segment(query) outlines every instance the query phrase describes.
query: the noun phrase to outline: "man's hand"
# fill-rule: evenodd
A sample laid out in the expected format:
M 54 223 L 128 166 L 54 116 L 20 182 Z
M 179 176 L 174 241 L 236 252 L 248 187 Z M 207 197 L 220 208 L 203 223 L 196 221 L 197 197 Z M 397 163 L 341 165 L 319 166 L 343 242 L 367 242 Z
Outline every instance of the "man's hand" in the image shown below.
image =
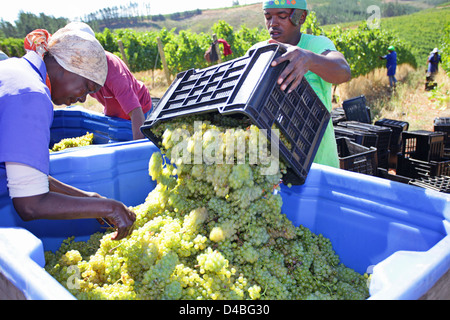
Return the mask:
M 289 44 L 284 44 L 270 38 L 269 43 L 279 44 L 286 52 L 272 62 L 273 67 L 278 65 L 286 61 L 290 62 L 283 71 L 278 79 L 277 83 L 279 84 L 282 91 L 285 91 L 289 86 L 289 93 L 295 90 L 300 84 L 303 77 L 310 69 L 309 64 L 311 60 L 310 56 L 311 52 Z
M 327 50 L 319 54 L 314 53 L 296 46 L 279 42 L 270 38 L 269 43 L 279 44 L 286 52 L 272 62 L 272 67 L 286 61 L 290 61 L 278 79 L 278 83 L 283 91 L 289 87 L 288 93 L 294 91 L 301 82 L 302 78 L 309 70 L 327 82 L 337 85 L 351 80 L 351 73 L 350 68 L 343 54 L 337 51 L 331 50 Z

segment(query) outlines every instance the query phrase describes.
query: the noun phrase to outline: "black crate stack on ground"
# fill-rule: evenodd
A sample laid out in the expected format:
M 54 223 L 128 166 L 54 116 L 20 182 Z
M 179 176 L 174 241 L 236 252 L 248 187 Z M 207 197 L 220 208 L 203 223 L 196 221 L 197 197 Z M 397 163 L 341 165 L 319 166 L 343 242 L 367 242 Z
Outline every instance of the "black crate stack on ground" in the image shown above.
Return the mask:
M 442 132 L 445 134 L 444 137 L 444 157 L 449 158 L 450 158 L 450 117 L 439 117 L 434 119 L 434 131 L 437 132 Z
M 348 129 L 353 130 L 357 132 L 365 132 L 375 134 L 377 137 L 376 144 L 368 146 L 369 147 L 374 146 L 377 150 L 378 166 L 384 168 L 388 169 L 389 152 L 392 130 L 391 128 L 354 121 L 345 121 L 343 122 L 339 122 L 337 126 L 340 127 L 344 127 Z
M 245 56 L 203 69 L 192 69 L 179 74 L 161 99 L 157 107 L 148 117 L 141 129 L 145 136 L 158 146 L 161 139 L 153 135 L 151 128 L 157 124 L 177 117 L 201 114 L 217 114 L 243 117 L 250 121 L 261 129 L 267 130 L 268 140 L 279 142 L 279 153 L 289 167 L 288 172 L 283 178 L 284 182 L 289 182 L 293 184 L 304 184 L 307 175 L 325 131 L 331 119 L 331 115 L 304 78 L 298 88 L 289 94 L 281 90 L 276 81 L 286 64 L 281 64 L 275 67 L 271 66 L 272 61 L 282 54 L 279 46 L 271 44 L 254 50 Z M 271 130 L 275 126 L 288 142 L 285 143 L 277 137 L 271 137 Z
M 377 161 L 377 151 L 375 147 L 365 147 L 352 141 L 348 138 L 341 137 L 336 139 L 338 152 L 340 164 L 340 168 L 345 170 L 371 175 L 377 175 L 378 162 Z
M 409 123 L 404 121 L 400 121 L 396 120 L 383 118 L 375 122 L 374 124 L 379 126 L 391 128 L 392 132 L 391 137 L 389 149 L 389 159 L 388 164 L 390 168 L 396 169 L 397 165 L 397 155 L 402 149 L 402 132 L 408 131 L 409 127 Z
M 352 141 L 363 146 L 368 147 L 376 147 L 378 139 L 378 137 L 375 133 L 371 133 L 366 131 L 361 131 L 352 129 L 337 125 L 338 126 L 334 126 L 334 129 L 336 138 L 343 137 L 348 138 Z
M 402 152 L 398 154 L 397 174 L 413 178 L 429 177 L 445 175 L 450 175 L 450 159 L 444 158 L 444 133 L 440 132 L 435 132 L 423 130 L 418 130 L 414 131 L 408 131 L 402 133 L 403 144 L 402 148 Z
M 406 158 L 412 158 L 425 161 L 438 160 L 442 159 L 443 155 L 444 145 L 444 133 L 438 132 L 434 132 L 423 130 L 416 130 L 414 131 L 408 131 L 402 133 L 403 144 L 402 149 L 402 155 Z

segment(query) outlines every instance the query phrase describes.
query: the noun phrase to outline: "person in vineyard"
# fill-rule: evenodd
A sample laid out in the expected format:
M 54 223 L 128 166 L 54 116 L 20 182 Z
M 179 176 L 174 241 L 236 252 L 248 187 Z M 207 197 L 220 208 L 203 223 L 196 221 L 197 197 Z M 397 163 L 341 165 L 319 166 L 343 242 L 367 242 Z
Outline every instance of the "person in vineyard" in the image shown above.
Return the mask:
M 389 81 L 390 87 L 394 89 L 396 86 L 397 80 L 395 76 L 396 75 L 397 61 L 397 54 L 394 47 L 392 45 L 388 47 L 388 54 L 383 56 L 380 56 L 380 59 L 382 59 L 386 60 L 387 75 L 389 79 Z
M 45 29 L 39 29 L 29 34 L 25 40 L 26 54 L 20 58 L 10 58 L 0 62 L 0 193 L 9 193 L 15 209 L 20 217 L 25 221 L 42 219 L 55 220 L 85 219 L 90 218 L 108 222 L 117 228 L 112 238 L 118 240 L 127 236 L 131 231 L 136 217 L 134 212 L 120 202 L 102 197 L 98 193 L 84 191 L 58 181 L 49 175 L 50 167 L 49 155 L 50 129 L 53 118 L 53 105 L 69 105 L 76 102 L 84 102 L 88 94 L 97 92 L 105 82 L 107 73 L 107 63 L 105 53 L 99 42 L 92 36 L 82 32 L 61 28 L 52 37 Z
M 431 52 L 427 60 L 428 68 L 427 67 L 426 82 L 426 89 L 428 90 L 433 88 L 436 87 L 435 77 L 438 72 L 438 66 L 441 61 L 441 55 L 440 57 L 438 48 L 434 48 Z
M 146 115 L 152 108 L 152 100 L 149 91 L 143 82 L 136 79 L 122 59 L 110 52 L 105 51 L 108 65 L 108 72 L 104 86 L 97 92 L 89 95 L 94 98 L 104 106 L 104 115 L 112 117 L 116 117 L 131 121 L 133 137 L 134 140 L 145 138 L 140 129 L 145 121 Z M 71 22 L 65 27 L 70 29 L 80 30 L 88 33 L 95 37 L 95 34 L 89 25 L 81 22 Z
M 272 62 L 272 67 L 289 60 L 289 63 L 281 74 L 278 80 L 281 89 L 290 92 L 297 88 L 304 77 L 330 112 L 332 108 L 332 84 L 340 84 L 348 81 L 352 78 L 350 68 L 343 54 L 337 51 L 335 46 L 331 40 L 324 36 L 318 36 L 302 33 L 300 28 L 305 21 L 308 13 L 306 0 L 297 1 L 263 1 L 263 10 L 266 27 L 270 34 L 269 43 L 276 43 L 285 48 L 286 52 Z M 314 162 L 334 167 L 339 168 L 339 161 L 335 136 L 331 119 L 315 156 Z M 258 46 L 265 45 L 267 41 L 254 45 L 249 51 Z

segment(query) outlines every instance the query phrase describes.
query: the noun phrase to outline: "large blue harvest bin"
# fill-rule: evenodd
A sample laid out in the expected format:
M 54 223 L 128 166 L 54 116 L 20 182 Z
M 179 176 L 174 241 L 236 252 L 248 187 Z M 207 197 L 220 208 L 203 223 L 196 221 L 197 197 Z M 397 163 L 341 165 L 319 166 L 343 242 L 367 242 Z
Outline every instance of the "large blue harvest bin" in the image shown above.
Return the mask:
M 129 141 L 133 140 L 131 121 L 113 117 L 106 116 L 100 113 L 86 109 L 81 106 L 72 106 L 61 109 L 54 110 L 54 117 L 50 132 L 50 148 L 56 143 L 63 139 L 76 137 L 84 135 L 89 132 L 94 134 L 93 145 Z
M 283 185 L 280 191 L 284 201 L 283 210 L 295 225 L 303 224 L 314 232 L 330 238 L 343 263 L 361 273 L 373 272 L 370 290 L 372 299 L 419 299 L 450 269 L 450 195 L 358 173 L 313 164 L 304 185 L 289 188 Z M 0 199 L 0 272 L 29 299 L 73 299 L 72 295 L 43 270 L 44 262 L 43 250 L 56 250 L 63 239 L 73 235 L 83 240 L 100 228 L 96 220 L 21 222 L 15 212 L 7 195 L 3 194 Z M 150 141 L 139 141 L 120 144 L 59 154 L 51 156 L 51 174 L 64 182 L 123 201 L 128 205 L 136 205 L 144 202 L 146 195 L 155 186 L 148 175 L 148 161 L 152 153 L 160 151 Z

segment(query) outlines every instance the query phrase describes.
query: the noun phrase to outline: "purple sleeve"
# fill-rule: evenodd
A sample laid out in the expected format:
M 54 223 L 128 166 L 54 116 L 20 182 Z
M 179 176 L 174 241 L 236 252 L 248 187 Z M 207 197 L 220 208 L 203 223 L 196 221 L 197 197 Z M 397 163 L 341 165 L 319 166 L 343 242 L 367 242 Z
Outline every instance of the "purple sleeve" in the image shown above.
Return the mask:
M 48 175 L 49 173 L 49 151 L 50 129 L 53 119 L 53 106 L 47 95 L 40 93 L 27 93 L 5 97 L 1 100 L 2 105 L 0 109 L 0 163 L 5 162 L 16 162 L 25 164 L 33 167 Z

